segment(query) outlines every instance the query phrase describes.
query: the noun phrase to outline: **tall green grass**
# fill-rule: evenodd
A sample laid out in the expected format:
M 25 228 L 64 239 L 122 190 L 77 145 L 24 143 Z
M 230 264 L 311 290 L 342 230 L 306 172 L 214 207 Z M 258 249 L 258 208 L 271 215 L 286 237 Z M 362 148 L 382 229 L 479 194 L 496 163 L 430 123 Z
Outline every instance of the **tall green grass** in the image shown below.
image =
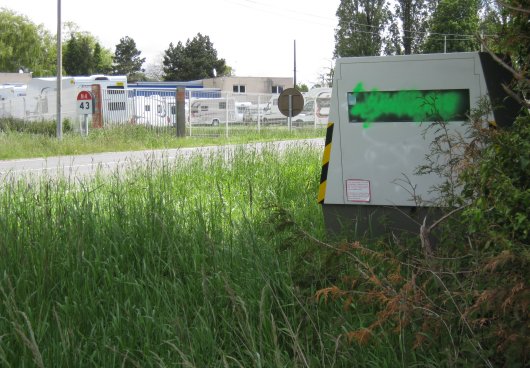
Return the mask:
M 392 367 L 399 363 L 399 353 L 383 342 L 363 347 L 347 344 L 340 334 L 363 322 L 361 315 L 342 313 L 335 300 L 318 304 L 313 297 L 318 283 L 327 284 L 326 273 L 307 275 L 299 272 L 307 261 L 315 272 L 325 269 L 324 260 L 293 228 L 293 223 L 319 239 L 324 236 L 320 207 L 316 204 L 321 152 L 310 148 L 297 148 L 283 154 L 268 148 L 261 153 L 241 150 L 225 156 L 196 157 L 183 161 L 148 162 L 121 175 L 99 175 L 81 182 L 73 178 L 48 178 L 4 181 L 0 194 L 0 365 L 8 367 L 31 366 L 47 367 L 51 366 L 218 367 Z
M 231 128 L 227 137 L 224 127 L 213 128 L 209 127 L 194 128 L 193 135 L 182 138 L 176 137 L 175 129 L 153 129 L 142 126 L 136 126 L 128 125 L 90 130 L 88 137 L 83 137 L 77 132 L 70 130 L 64 132 L 61 142 L 55 136 L 55 127 L 53 122 L 28 124 L 18 121 L 0 119 L 0 160 L 21 158 L 42 157 L 136 150 L 161 149 L 245 143 L 260 141 L 268 141 L 286 139 L 295 139 L 319 137 L 324 137 L 324 129 L 315 129 L 311 128 L 290 130 L 273 127 L 259 131 L 250 127 L 239 127 Z

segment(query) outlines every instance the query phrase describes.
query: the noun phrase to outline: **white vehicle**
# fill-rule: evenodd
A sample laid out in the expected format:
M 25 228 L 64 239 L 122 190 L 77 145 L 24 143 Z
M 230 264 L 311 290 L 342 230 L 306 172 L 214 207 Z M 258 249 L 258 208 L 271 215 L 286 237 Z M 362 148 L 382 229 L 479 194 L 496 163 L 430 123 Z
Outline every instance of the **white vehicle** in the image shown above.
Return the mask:
M 151 95 L 149 96 L 137 96 L 132 99 L 132 106 L 133 112 L 132 123 L 137 124 L 160 127 L 165 126 L 169 126 L 172 122 L 170 114 L 170 108 L 166 99 L 158 95 Z
M 24 99 L 24 104 L 25 110 L 20 118 L 23 118 L 32 120 L 53 119 L 57 110 L 56 105 L 57 82 L 54 76 L 49 78 L 33 78 L 27 85 L 26 96 L 19 98 Z M 73 77 L 62 77 L 62 116 L 66 119 L 77 119 L 77 102 L 76 100 L 77 94 L 81 89 L 76 86 Z
M 305 122 L 312 123 L 319 125 L 327 125 L 330 110 L 331 96 L 332 88 L 314 88 L 304 94 L 304 107 L 299 118 Z
M 24 117 L 25 109 L 25 98 L 27 86 L 22 84 L 5 84 L 0 86 L 0 117 L 15 117 L 20 118 Z
M 269 101 L 263 110 L 263 118 L 262 120 L 264 124 L 277 123 L 287 123 L 287 117 L 280 112 L 278 105 L 278 101 L 280 94 L 274 95 L 269 99 Z
M 304 106 L 302 111 L 297 115 L 291 118 L 293 125 L 300 125 L 304 123 L 310 123 L 327 124 L 327 117 L 329 114 L 329 110 L 331 93 L 331 89 L 323 88 L 308 95 L 303 95 L 304 99 Z M 264 124 L 279 123 L 287 124 L 288 118 L 281 113 L 278 107 L 278 101 L 279 95 L 273 95 L 270 99 L 266 106 L 264 108 L 262 120 Z
M 86 77 L 74 77 L 74 83 L 78 88 L 90 90 L 96 99 L 96 106 L 100 106 L 101 110 L 102 121 L 95 124 L 120 123 L 127 122 L 132 111 L 128 111 L 128 100 L 129 94 L 127 90 L 127 80 L 126 76 L 116 76 L 94 75 Z
M 252 104 L 249 102 L 237 102 L 232 98 L 207 98 L 192 100 L 190 111 L 190 124 L 202 124 L 216 126 L 223 123 L 239 123 L 243 122 L 243 116 L 246 108 Z
M 76 97 L 78 92 L 82 90 L 90 91 L 95 97 L 95 107 L 100 109 L 99 113 L 99 125 L 109 121 L 118 122 L 124 122 L 128 120 L 127 105 L 127 94 L 125 89 L 127 85 L 126 76 L 110 76 L 95 75 L 87 77 L 62 77 L 62 95 L 63 117 L 77 120 L 77 114 Z M 57 84 L 55 76 L 45 78 L 34 78 L 27 84 L 25 104 L 26 109 L 24 118 L 45 119 L 52 118 L 56 111 L 56 98 Z
M 164 97 L 163 97 L 166 103 L 167 114 L 168 114 L 169 119 L 169 123 L 171 126 L 175 126 L 177 121 L 177 112 L 176 101 L 175 97 L 171 96 L 172 97 L 166 96 Z M 185 117 L 186 121 L 189 121 L 189 101 L 187 98 L 184 103 L 185 111 Z
M 0 85 L 0 101 L 9 99 L 17 97 L 25 96 L 26 95 L 27 85 L 23 84 L 2 84 L 4 85 Z
M 246 107 L 243 116 L 243 122 L 248 123 L 254 123 L 260 121 L 262 121 L 264 114 L 264 110 L 267 105 L 268 104 L 250 104 L 250 105 Z

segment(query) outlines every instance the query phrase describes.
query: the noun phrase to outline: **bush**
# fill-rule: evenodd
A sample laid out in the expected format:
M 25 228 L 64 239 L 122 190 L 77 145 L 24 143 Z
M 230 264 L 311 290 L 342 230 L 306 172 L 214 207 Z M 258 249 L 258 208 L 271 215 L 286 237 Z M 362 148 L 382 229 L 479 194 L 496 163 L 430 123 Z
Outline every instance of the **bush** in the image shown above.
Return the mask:
M 5 132 L 13 131 L 32 134 L 37 134 L 49 136 L 55 136 L 57 131 L 57 123 L 54 121 L 46 121 L 44 120 L 36 122 L 27 122 L 21 119 L 13 118 L 0 118 L 0 131 Z M 63 132 L 67 132 L 72 131 L 72 125 L 69 119 L 65 119 L 63 122 Z
M 459 136 L 450 136 L 441 124 L 440 139 L 436 138 L 432 148 L 432 164 L 422 170 L 442 173 L 451 185 L 440 185 L 441 202 L 447 205 L 447 211 L 439 220 L 418 230 L 418 236 L 410 238 L 394 236 L 391 243 L 382 241 L 369 244 L 354 242 L 330 245 L 341 265 L 332 285 L 317 292 L 315 297 L 320 301 L 341 300 L 345 309 L 358 315 L 371 316 L 370 324 L 360 323 L 344 335 L 351 341 L 363 345 L 378 335 L 396 334 L 396 340 L 388 340 L 393 349 L 401 352 L 404 366 L 417 363 L 450 366 L 525 367 L 529 365 L 530 329 L 529 307 L 530 303 L 530 116 L 520 116 L 509 129 L 503 130 L 485 127 L 489 110 L 478 110 L 471 117 L 468 142 Z M 427 247 L 429 234 L 435 227 L 438 232 L 437 247 Z M 448 162 L 436 159 L 440 155 L 452 158 Z M 442 161 L 442 166 L 435 166 Z

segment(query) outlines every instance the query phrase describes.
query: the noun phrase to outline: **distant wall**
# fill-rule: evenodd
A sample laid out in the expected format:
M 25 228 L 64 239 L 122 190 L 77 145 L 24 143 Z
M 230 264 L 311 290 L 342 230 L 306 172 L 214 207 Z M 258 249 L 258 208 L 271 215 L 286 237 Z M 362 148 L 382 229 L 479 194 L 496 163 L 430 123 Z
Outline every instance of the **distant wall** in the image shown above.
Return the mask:
M 231 93 L 238 92 L 234 90 L 234 86 L 245 86 L 245 93 L 265 93 L 269 94 L 272 93 L 273 86 L 280 87 L 283 89 L 293 87 L 293 79 L 288 77 L 287 78 L 283 77 L 278 78 L 274 77 L 216 77 L 218 78 L 206 79 L 202 81 L 204 88 L 218 88 L 222 91 Z
M 27 84 L 32 78 L 32 77 L 31 73 L 0 73 L 0 84 L 16 84 L 18 83 L 23 84 Z

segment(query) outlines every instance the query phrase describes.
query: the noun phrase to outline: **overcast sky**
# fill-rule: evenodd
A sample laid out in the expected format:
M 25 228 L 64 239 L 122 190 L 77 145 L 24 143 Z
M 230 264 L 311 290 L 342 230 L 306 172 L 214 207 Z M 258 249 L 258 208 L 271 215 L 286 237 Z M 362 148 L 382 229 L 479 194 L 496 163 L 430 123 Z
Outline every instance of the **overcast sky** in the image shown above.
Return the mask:
M 145 66 L 159 61 L 170 43 L 185 42 L 200 33 L 209 36 L 220 58 L 224 58 L 229 66 L 233 67 L 237 76 L 292 77 L 294 68 L 293 53 L 293 44 L 296 39 L 297 82 L 311 85 L 317 82 L 319 75 L 325 73 L 330 66 L 334 45 L 334 30 L 337 26 L 336 13 L 340 0 L 161 0 L 62 0 L 62 20 L 75 22 L 82 30 L 94 35 L 104 47 L 114 50 L 121 37 L 128 36 L 134 39 L 143 57 L 147 58 Z M 55 35 L 57 27 L 57 0 L 0 0 L 0 6 L 26 16 L 34 23 L 43 25 Z

